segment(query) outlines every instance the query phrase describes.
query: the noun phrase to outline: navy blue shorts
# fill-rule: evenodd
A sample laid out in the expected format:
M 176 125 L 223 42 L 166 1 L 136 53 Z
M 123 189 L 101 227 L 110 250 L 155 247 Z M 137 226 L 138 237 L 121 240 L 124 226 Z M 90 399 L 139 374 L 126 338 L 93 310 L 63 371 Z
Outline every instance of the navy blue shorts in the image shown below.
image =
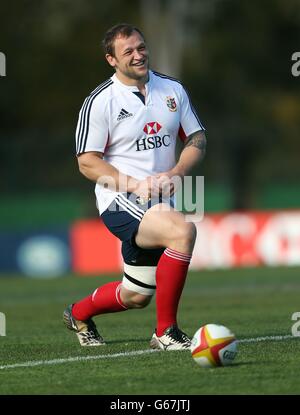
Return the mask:
M 145 213 L 150 207 L 162 202 L 166 203 L 166 201 L 160 198 L 152 199 L 145 203 L 141 203 L 136 195 L 132 193 L 120 193 L 107 209 L 100 215 L 104 223 L 109 230 L 122 241 L 122 255 L 125 263 L 129 265 L 140 266 L 156 266 L 165 248 L 155 249 L 142 249 L 136 245 L 135 238 L 140 223 Z M 168 200 L 168 203 L 172 205 L 172 201 Z

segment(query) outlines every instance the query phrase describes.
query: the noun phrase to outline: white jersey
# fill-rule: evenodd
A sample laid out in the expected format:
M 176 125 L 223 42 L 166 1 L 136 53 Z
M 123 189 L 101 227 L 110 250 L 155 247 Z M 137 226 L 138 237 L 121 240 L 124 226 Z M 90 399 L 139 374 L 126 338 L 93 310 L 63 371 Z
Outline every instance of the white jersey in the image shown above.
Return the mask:
M 120 82 L 115 74 L 109 79 L 96 88 L 85 100 L 80 112 L 76 132 L 76 155 L 91 151 L 100 152 L 104 154 L 103 158 L 121 172 L 140 180 L 153 175 L 169 170 L 176 165 L 175 154 L 176 141 L 178 136 L 184 141 L 191 134 L 204 128 L 199 119 L 182 84 L 177 80 L 153 71 L 149 71 L 149 80 L 146 84 L 146 96 L 144 97 L 136 86 L 129 86 Z M 119 193 L 108 189 L 97 184 L 95 189 L 97 200 L 97 204 L 100 214 L 105 210 Z

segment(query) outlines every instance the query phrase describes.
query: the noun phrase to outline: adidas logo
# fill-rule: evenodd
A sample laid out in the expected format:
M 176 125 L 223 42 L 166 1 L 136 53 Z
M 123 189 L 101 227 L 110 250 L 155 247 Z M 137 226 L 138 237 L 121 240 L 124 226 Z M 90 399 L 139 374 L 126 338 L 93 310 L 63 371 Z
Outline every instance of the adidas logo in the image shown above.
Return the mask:
M 133 116 L 133 114 L 128 112 L 123 108 L 122 108 L 117 118 L 117 121 L 120 121 L 126 118 Z

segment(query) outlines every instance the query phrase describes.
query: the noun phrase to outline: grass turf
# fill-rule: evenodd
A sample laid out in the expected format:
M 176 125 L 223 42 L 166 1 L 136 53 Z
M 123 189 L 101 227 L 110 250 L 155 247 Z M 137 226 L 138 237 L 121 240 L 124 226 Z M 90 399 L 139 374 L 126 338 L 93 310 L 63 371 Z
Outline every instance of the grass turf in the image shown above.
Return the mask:
M 239 344 L 239 352 L 233 367 L 202 369 L 192 360 L 189 352 L 163 352 L 80 361 L 30 367 L 19 367 L 0 370 L 0 394 L 95 394 L 99 395 L 146 394 L 182 395 L 221 394 L 300 394 L 300 382 L 298 368 L 300 337 L 278 341 L 267 341 Z M 145 309 L 95 317 L 99 330 L 108 343 L 105 347 L 87 348 L 80 347 L 75 334 L 65 329 L 62 323 L 62 313 L 66 305 L 79 299 L 93 291 L 96 287 L 117 278 L 81 278 L 73 276 L 50 280 L 35 280 L 13 276 L 0 278 L 0 311 L 6 314 L 7 331 L 5 337 L 0 337 L 0 366 L 31 361 L 59 359 L 78 356 L 107 355 L 148 349 L 155 322 L 155 300 Z M 179 312 L 179 326 L 191 336 L 204 323 L 219 323 L 228 326 L 239 339 L 291 334 L 292 321 L 291 317 L 294 312 L 299 311 L 300 268 L 259 268 L 255 269 L 238 269 L 227 271 L 207 271 L 189 273 Z

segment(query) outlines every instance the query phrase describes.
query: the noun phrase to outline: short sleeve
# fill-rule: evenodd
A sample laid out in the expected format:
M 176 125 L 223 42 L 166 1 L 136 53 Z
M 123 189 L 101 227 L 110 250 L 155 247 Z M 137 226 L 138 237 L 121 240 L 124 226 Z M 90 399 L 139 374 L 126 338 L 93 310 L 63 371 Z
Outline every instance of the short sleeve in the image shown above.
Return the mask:
M 193 106 L 190 98 L 185 88 L 181 85 L 181 104 L 180 121 L 180 125 L 178 134 L 182 141 L 185 141 L 186 137 L 193 133 L 197 131 L 206 131 L 198 116 Z
M 86 98 L 79 113 L 79 116 L 76 131 L 76 155 L 79 155 L 85 152 L 91 151 L 104 152 L 108 138 L 108 123 L 106 119 L 105 111 L 106 105 L 102 94 L 97 95 L 91 95 Z

